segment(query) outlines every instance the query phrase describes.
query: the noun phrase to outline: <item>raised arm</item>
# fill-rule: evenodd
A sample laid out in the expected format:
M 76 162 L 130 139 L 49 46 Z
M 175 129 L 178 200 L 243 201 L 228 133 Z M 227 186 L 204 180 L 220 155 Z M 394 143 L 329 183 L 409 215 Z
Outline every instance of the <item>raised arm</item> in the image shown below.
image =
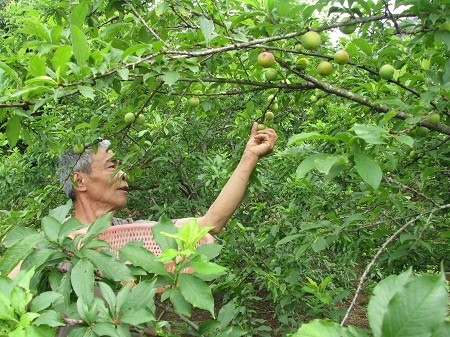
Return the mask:
M 231 217 L 238 207 L 244 195 L 251 175 L 259 159 L 273 150 L 277 137 L 276 132 L 272 129 L 267 129 L 258 131 L 256 121 L 252 127 L 251 134 L 239 163 L 231 176 L 221 191 L 216 199 L 205 214 L 198 219 L 200 227 L 207 226 L 214 227 L 209 233 L 214 234 L 219 233 Z M 175 224 L 180 225 L 193 218 L 186 218 L 180 219 Z

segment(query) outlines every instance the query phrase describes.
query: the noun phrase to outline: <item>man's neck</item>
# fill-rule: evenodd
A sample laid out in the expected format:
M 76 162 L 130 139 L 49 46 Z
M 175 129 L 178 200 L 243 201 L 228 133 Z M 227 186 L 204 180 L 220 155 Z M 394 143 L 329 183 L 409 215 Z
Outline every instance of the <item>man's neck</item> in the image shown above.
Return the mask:
M 98 205 L 86 202 L 76 199 L 74 203 L 74 215 L 81 223 L 86 224 L 91 224 L 97 219 L 104 214 L 111 211 L 111 210 L 105 208 Z

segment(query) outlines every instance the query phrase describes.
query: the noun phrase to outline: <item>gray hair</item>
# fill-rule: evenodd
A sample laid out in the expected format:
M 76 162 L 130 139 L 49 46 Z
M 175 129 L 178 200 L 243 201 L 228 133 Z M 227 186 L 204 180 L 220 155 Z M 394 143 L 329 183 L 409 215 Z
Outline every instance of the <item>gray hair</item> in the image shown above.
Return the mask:
M 93 159 L 92 154 L 97 151 L 98 148 L 108 148 L 111 144 L 110 140 L 98 139 L 93 144 L 85 145 L 85 149 L 81 154 L 74 151 L 73 148 L 69 148 L 61 157 L 59 160 L 58 165 L 60 172 L 60 181 L 63 186 L 66 195 L 73 200 L 75 200 L 74 186 L 72 177 L 74 172 L 80 172 L 90 174 L 92 169 L 91 167 Z

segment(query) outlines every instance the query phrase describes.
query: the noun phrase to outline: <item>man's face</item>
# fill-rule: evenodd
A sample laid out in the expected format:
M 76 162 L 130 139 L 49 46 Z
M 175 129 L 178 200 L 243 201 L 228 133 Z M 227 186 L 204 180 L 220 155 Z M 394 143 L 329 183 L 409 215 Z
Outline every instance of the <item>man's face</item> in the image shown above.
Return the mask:
M 128 192 L 128 185 L 126 181 L 126 176 L 124 172 L 120 170 L 116 172 L 119 162 L 113 158 L 114 152 L 100 147 L 97 152 L 92 154 L 93 159 L 90 174 L 85 174 L 85 192 L 88 199 L 92 204 L 92 206 L 103 209 L 105 211 L 115 211 L 125 206 Z

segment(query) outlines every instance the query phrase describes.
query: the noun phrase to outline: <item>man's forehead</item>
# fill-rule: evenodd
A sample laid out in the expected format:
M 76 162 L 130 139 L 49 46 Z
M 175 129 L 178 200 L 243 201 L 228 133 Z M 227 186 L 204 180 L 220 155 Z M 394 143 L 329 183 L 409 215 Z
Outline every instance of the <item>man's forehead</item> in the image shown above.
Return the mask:
M 108 150 L 104 148 L 99 148 L 97 152 L 94 152 L 92 153 L 94 161 L 104 162 L 106 161 L 115 160 L 115 158 L 113 158 L 115 155 L 114 151 L 113 151 L 109 149 Z

